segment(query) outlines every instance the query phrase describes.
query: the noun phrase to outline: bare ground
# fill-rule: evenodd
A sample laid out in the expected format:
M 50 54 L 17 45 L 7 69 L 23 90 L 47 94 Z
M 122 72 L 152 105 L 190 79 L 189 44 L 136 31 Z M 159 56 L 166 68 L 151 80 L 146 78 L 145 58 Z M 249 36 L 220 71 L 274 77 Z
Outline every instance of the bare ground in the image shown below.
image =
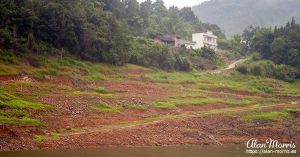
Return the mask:
M 171 96 L 183 93 L 183 91 L 168 86 L 164 86 L 140 78 L 139 75 L 151 73 L 151 71 L 139 70 L 124 70 L 123 73 L 139 76 L 138 77 L 109 81 L 102 81 L 85 83 L 81 85 L 69 78 L 52 78 L 45 82 L 44 81 L 32 80 L 40 83 L 68 85 L 73 92 L 79 89 L 90 91 L 92 87 L 102 86 L 107 88 L 114 94 L 113 98 L 100 97 L 96 95 L 69 95 L 63 94 L 41 95 L 35 98 L 39 101 L 51 105 L 53 109 L 41 112 L 30 111 L 35 118 L 43 120 L 48 125 L 36 127 L 3 125 L 0 126 L 0 150 L 4 151 L 19 150 L 48 149 L 58 149 L 65 148 L 69 149 L 80 148 L 89 148 L 113 146 L 161 146 L 178 145 L 239 144 L 243 143 L 253 137 L 260 139 L 271 137 L 286 142 L 293 141 L 300 144 L 300 133 L 291 128 L 296 117 L 287 120 L 271 121 L 249 121 L 241 120 L 241 116 L 248 112 L 256 110 L 268 110 L 273 111 L 280 110 L 287 106 L 299 106 L 297 97 L 291 104 L 275 104 L 263 107 L 255 107 L 251 108 L 245 107 L 236 108 L 227 106 L 222 104 L 211 104 L 196 106 L 183 106 L 173 109 L 163 109 L 149 108 L 145 110 L 140 110 L 126 109 L 126 105 L 130 105 L 134 104 L 147 106 L 155 101 L 163 100 Z M 89 107 L 99 101 L 105 101 L 114 104 L 123 105 L 124 109 L 120 112 L 92 112 Z M 225 89 L 222 92 L 233 94 L 233 98 L 240 98 L 245 95 L 253 95 L 253 93 L 229 91 Z M 6 84 L 10 81 L 15 81 L 21 78 L 16 77 L 1 77 L 0 80 L 2 85 Z M 35 135 L 41 135 L 46 138 L 41 144 L 33 141 Z M 210 93 L 216 97 L 222 97 L 219 90 L 210 90 Z M 53 137 L 48 134 L 52 132 L 57 132 L 61 135 L 58 137 Z M 22 94 L 26 97 L 32 97 L 31 92 Z M 289 98 L 283 98 L 289 100 Z

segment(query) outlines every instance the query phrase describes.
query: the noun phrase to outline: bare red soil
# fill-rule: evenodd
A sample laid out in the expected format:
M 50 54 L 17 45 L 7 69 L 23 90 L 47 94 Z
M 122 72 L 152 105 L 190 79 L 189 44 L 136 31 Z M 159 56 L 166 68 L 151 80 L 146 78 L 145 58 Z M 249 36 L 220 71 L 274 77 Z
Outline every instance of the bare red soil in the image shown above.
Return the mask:
M 300 142 L 300 133 L 292 130 L 290 126 L 283 122 L 257 121 L 245 121 L 240 119 L 241 112 L 235 116 L 229 116 L 225 114 L 197 116 L 193 118 L 175 119 L 164 119 L 156 121 L 139 123 L 134 125 L 116 125 L 125 122 L 129 124 L 149 118 L 164 115 L 175 115 L 192 111 L 205 111 L 226 108 L 224 104 L 213 104 L 194 106 L 182 106 L 175 109 L 161 109 L 149 108 L 145 110 L 131 109 L 127 109 L 126 106 L 131 105 L 148 105 L 156 101 L 163 100 L 171 96 L 180 94 L 184 92 L 170 87 L 144 80 L 139 77 L 129 78 L 119 80 L 92 82 L 85 83 L 69 78 L 61 78 L 57 77 L 42 81 L 34 80 L 40 83 L 55 84 L 62 84 L 70 87 L 73 93 L 78 90 L 90 91 L 95 87 L 104 86 L 113 94 L 113 98 L 100 97 L 96 95 L 80 95 L 66 94 L 40 95 L 35 99 L 53 107 L 49 110 L 40 112 L 36 111 L 31 111 L 34 118 L 40 119 L 46 123 L 46 126 L 31 127 L 4 125 L 0 125 L 0 150 L 5 151 L 18 150 L 76 148 L 88 148 L 112 146 L 157 146 L 180 145 L 234 144 L 241 144 L 253 137 L 261 139 L 270 137 L 282 140 L 282 142 L 291 140 L 299 144 Z M 90 110 L 90 106 L 100 101 L 104 101 L 124 107 L 120 112 L 102 112 L 98 113 Z M 150 73 L 153 71 L 141 70 L 124 70 L 123 73 L 134 75 L 140 75 Z M 35 135 L 41 135 L 46 137 L 44 143 L 37 143 L 33 140 Z M 0 77 L 0 82 L 14 81 L 16 77 Z M 254 93 L 244 92 L 240 92 L 234 98 L 238 99 L 245 95 L 251 95 Z M 48 135 L 52 132 L 58 132 L 62 135 L 57 139 Z M 218 92 L 220 91 L 234 94 L 235 91 L 224 89 L 220 89 L 210 92 Z M 21 94 L 27 98 L 32 96 L 30 92 Z M 215 97 L 222 97 L 222 94 L 216 94 Z M 272 110 L 280 109 L 282 108 L 272 108 Z M 27 91 L 32 90 L 28 87 Z

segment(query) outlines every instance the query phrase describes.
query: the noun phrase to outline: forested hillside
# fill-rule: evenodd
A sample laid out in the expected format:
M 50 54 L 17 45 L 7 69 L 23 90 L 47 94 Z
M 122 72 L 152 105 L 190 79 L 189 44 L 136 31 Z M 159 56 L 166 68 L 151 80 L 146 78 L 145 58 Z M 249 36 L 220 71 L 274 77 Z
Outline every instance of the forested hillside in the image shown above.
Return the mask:
M 199 18 L 205 22 L 213 23 L 219 25 L 225 31 L 226 35 L 233 35 L 238 33 L 242 33 L 245 28 L 250 25 L 267 27 L 272 26 L 281 26 L 283 25 L 294 16 L 296 19 L 296 21 L 300 21 L 300 9 L 299 11 L 300 1 L 298 0 L 210 0 L 192 8 L 195 13 Z
M 242 36 L 247 36 L 248 42 L 247 40 L 248 52 L 253 55 L 252 59 L 249 63 L 239 67 L 238 70 L 243 73 L 247 73 L 261 76 L 270 77 L 275 77 L 275 78 L 287 81 L 292 81 L 296 78 L 300 78 L 300 25 L 296 23 L 294 18 L 283 27 L 268 28 L 250 27 L 244 31 L 244 35 Z
M 0 32 L 1 46 L 19 53 L 26 53 L 31 52 L 39 54 L 56 55 L 62 56 L 69 53 L 74 55 L 81 59 L 104 62 L 116 65 L 121 65 L 129 62 L 147 66 L 157 66 L 168 69 L 176 69 L 175 65 L 182 64 L 185 66 L 189 62 L 169 47 L 150 40 L 159 34 L 172 33 L 177 34 L 185 38 L 190 38 L 193 32 L 200 32 L 208 30 L 214 31 L 219 37 L 225 38 L 218 26 L 201 23 L 190 8 L 179 9 L 175 7 L 167 9 L 162 0 L 158 0 L 154 3 L 149 0 L 140 4 L 135 0 L 63 0 L 59 1 L 53 0 L 0 0 Z M 179 65 L 179 70 L 183 68 Z

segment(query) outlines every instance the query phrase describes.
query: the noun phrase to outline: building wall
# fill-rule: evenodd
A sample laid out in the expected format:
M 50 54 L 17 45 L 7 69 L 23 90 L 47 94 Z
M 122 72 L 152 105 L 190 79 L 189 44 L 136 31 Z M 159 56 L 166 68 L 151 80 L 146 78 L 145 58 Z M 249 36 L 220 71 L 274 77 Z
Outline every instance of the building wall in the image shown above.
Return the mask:
M 198 49 L 204 47 L 204 41 L 203 43 L 204 39 L 203 33 L 194 33 L 196 34 L 192 34 L 192 41 L 196 42 L 196 43 L 193 47 L 193 49 Z
M 210 47 L 212 49 L 217 50 L 217 37 L 212 34 L 211 32 L 206 32 L 208 33 L 196 33 L 192 35 L 192 40 L 197 43 L 195 45 L 193 48 L 194 49 L 199 49 L 205 46 Z M 209 40 L 206 39 L 209 38 Z

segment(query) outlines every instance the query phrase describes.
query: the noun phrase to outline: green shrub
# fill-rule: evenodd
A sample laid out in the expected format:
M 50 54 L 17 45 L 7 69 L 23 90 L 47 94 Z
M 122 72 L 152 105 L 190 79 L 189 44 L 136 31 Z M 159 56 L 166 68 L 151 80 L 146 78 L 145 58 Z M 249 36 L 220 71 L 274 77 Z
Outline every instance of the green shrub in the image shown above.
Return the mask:
M 38 68 L 39 67 L 43 66 L 47 64 L 47 60 L 46 57 L 40 55 L 32 54 L 28 54 L 30 55 L 26 55 L 24 58 L 29 64 L 30 66 Z
M 293 81 L 296 77 L 296 72 L 294 68 L 290 66 L 281 64 L 282 65 L 276 65 L 275 68 L 274 74 L 275 78 L 286 81 Z
M 237 71 L 243 74 L 245 74 L 249 73 L 247 66 L 244 64 L 242 65 L 240 65 L 237 67 Z
M 0 49 L 0 61 L 1 61 L 6 64 L 13 64 L 17 63 L 16 57 L 14 53 L 10 51 L 6 50 Z
M 251 55 L 251 59 L 254 61 L 258 61 L 261 60 L 261 55 L 257 52 L 253 52 L 252 57 Z
M 215 58 L 216 52 L 212 49 L 207 47 L 203 47 L 203 48 L 196 50 L 195 50 L 198 56 L 203 57 L 207 59 L 213 60 Z
M 257 62 L 246 63 L 237 67 L 237 71 L 243 74 L 249 74 L 259 76 L 268 77 L 272 77 L 280 80 L 289 81 L 293 81 L 296 77 L 297 72 L 296 69 L 290 66 L 282 64 L 280 65 L 276 65 L 271 61 L 255 61 Z
M 9 30 L 7 29 L 0 29 L 0 43 L 6 47 L 6 48 L 10 48 L 11 46 L 11 34 Z
M 186 57 L 185 57 L 178 55 L 176 57 L 175 65 L 174 65 L 176 70 L 187 71 L 191 71 L 192 69 L 192 64 L 190 60 Z

